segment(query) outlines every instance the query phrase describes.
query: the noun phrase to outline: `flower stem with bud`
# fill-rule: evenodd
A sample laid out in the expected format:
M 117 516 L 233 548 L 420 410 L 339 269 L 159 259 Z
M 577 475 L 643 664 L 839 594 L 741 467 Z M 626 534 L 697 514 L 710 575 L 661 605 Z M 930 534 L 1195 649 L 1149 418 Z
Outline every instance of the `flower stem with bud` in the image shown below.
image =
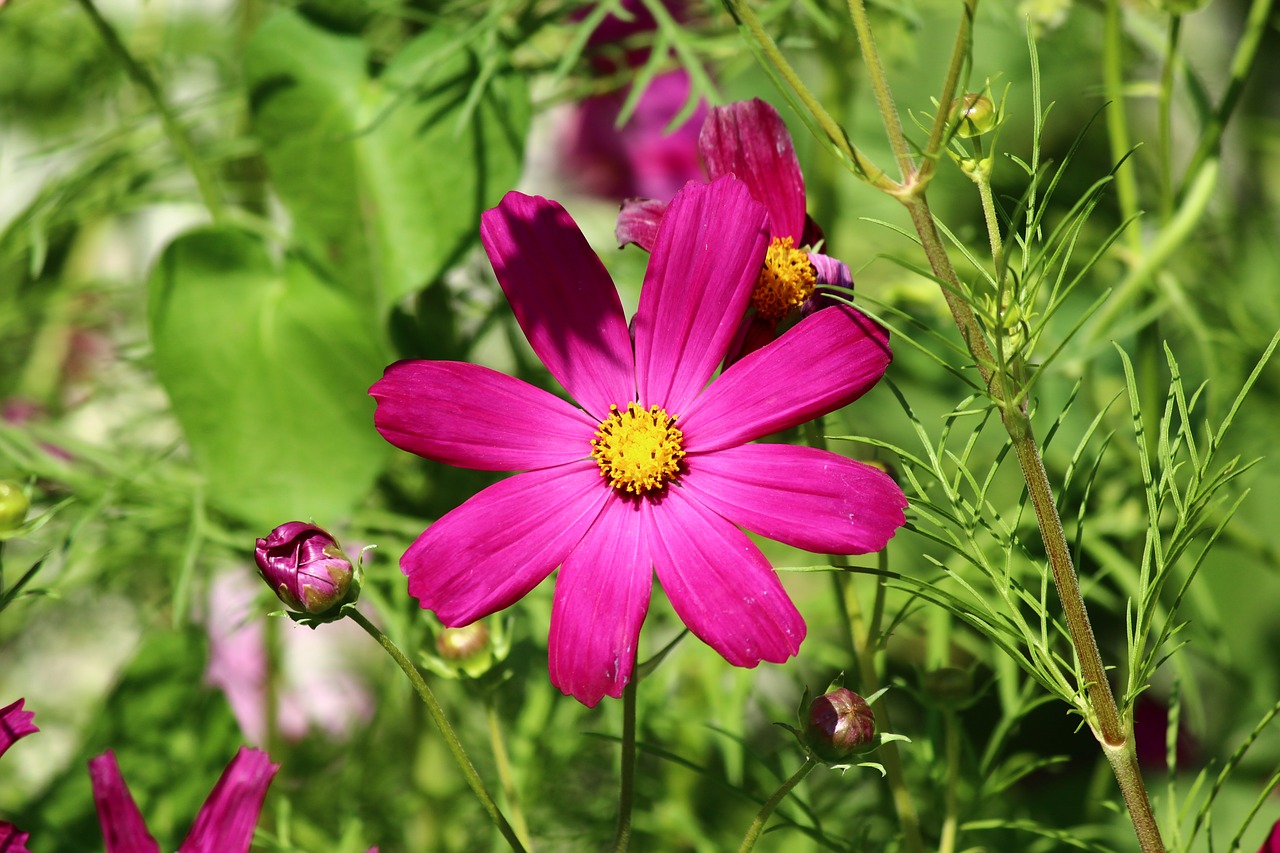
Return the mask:
M 344 612 L 381 645 L 406 674 L 418 695 L 426 706 L 429 714 L 439 730 L 464 777 L 497 828 L 514 852 L 525 853 L 526 848 L 495 802 L 466 753 L 438 701 L 417 668 L 394 643 L 390 638 L 374 625 L 355 607 L 347 607 Z
M 749 828 L 739 849 L 739 853 L 747 853 L 753 849 L 756 842 L 762 833 L 770 817 L 776 808 L 795 786 L 820 764 L 819 760 L 810 755 L 796 772 L 784 782 L 769 798 L 762 806 Z

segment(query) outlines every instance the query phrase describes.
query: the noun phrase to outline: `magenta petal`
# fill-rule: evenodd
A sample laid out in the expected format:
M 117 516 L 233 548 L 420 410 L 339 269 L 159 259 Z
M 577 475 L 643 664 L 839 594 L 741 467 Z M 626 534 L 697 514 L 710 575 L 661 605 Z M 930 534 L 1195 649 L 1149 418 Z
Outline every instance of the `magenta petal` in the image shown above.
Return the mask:
M 31 853 L 26 843 L 30 837 L 29 833 L 22 832 L 14 825 L 4 821 L 0 821 L 0 853 Z
M 738 528 L 677 488 L 669 488 L 660 505 L 655 506 L 648 535 L 657 575 L 675 611 L 692 632 L 736 666 L 753 667 L 763 660 L 780 663 L 797 653 L 805 634 L 805 623 L 762 552 Z
M 879 469 L 824 450 L 787 445 L 751 444 L 687 457 L 688 470 L 679 485 L 703 505 L 759 535 L 817 553 L 838 554 L 862 554 L 880 551 L 904 522 L 905 496 L 892 478 Z
M 218 780 L 197 816 L 186 838 L 179 849 L 179 853 L 247 853 L 269 787 L 280 766 L 272 764 L 266 752 L 242 746 Z
M 548 648 L 550 680 L 558 689 L 592 708 L 606 695 L 618 698 L 631 678 L 639 633 L 647 612 L 652 585 L 652 562 L 645 540 L 641 512 L 647 507 L 639 502 L 611 499 L 574 551 L 565 559 L 556 580 Z
M 510 606 L 539 584 L 577 546 L 611 494 L 595 461 L 587 461 L 515 475 L 485 489 L 432 524 L 403 555 L 399 564 L 408 578 L 408 590 L 423 607 L 432 610 L 447 627 L 458 627 Z
M 150 834 L 121 774 L 114 753 L 109 750 L 103 754 L 89 761 L 89 771 L 95 804 L 105 844 L 106 853 L 160 853 L 160 846 Z
M 615 229 L 615 235 L 620 248 L 632 243 L 651 253 L 656 245 L 661 223 L 667 207 L 667 202 L 646 198 L 628 198 L 623 201 Z
M 762 266 L 767 243 L 765 210 L 751 198 L 743 183 L 727 177 L 709 185 L 687 184 L 668 207 L 646 274 L 634 323 L 637 389 L 642 406 L 661 405 L 673 416 L 679 416 L 708 381 L 730 344 Z
M 510 191 L 498 206 L 482 214 L 481 237 L 497 278 L 525 335 L 549 371 L 578 402 L 599 421 L 607 417 L 609 405 L 634 399 L 631 339 L 616 288 L 605 269 L 568 213 L 556 202 Z
M 787 127 L 773 107 L 759 98 L 712 109 L 702 129 L 699 146 L 710 177 L 714 179 L 724 175 L 734 174 L 747 185 L 753 197 L 768 207 L 771 237 L 790 237 L 800 246 L 805 226 L 806 195 L 803 177 Z
M 738 445 L 829 413 L 857 399 L 880 379 L 891 360 L 887 332 L 875 322 L 851 308 L 840 305 L 814 312 L 773 342 L 733 363 L 688 409 L 680 423 L 686 452 L 704 452 Z
M 520 380 L 475 364 L 421 360 L 393 363 L 369 391 L 377 401 L 375 425 L 384 438 L 397 447 L 435 461 L 472 469 L 507 471 L 550 467 L 588 457 L 598 422 L 565 401 Z
M 0 709 L 0 756 L 2 756 L 13 743 L 25 736 L 40 731 L 33 723 L 34 712 L 23 710 L 25 699 L 20 698 L 11 704 Z
M 847 289 L 852 289 L 854 285 L 853 277 L 847 265 L 833 257 L 815 252 L 809 252 L 808 256 L 815 269 L 817 283 Z

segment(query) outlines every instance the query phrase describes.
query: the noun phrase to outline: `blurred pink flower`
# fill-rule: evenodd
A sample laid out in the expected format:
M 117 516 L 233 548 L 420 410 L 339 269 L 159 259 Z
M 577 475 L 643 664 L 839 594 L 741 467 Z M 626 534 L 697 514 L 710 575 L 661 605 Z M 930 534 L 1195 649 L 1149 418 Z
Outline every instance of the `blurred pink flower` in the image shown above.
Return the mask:
M 1270 833 L 1259 849 L 1258 853 L 1280 853 L 1280 819 L 1273 826 Z
M 356 725 L 370 720 L 375 705 L 363 681 L 358 676 L 349 650 L 364 641 L 364 633 L 345 620 L 314 630 L 280 620 L 282 682 L 279 687 L 277 724 L 280 734 L 290 740 L 299 740 L 314 726 L 332 737 L 343 737 Z M 267 651 L 263 610 L 257 605 L 260 583 L 248 572 L 227 572 L 215 577 L 210 586 L 206 627 L 210 640 L 210 656 L 204 680 L 223 691 L 248 741 L 263 745 L 267 734 Z
M 697 139 L 708 109 L 701 100 L 687 120 L 669 132 L 668 127 L 685 106 L 691 91 L 691 77 L 682 67 L 655 75 L 648 83 L 624 126 L 617 126 L 624 105 L 631 93 L 630 86 L 587 98 L 575 104 L 562 129 L 560 172 L 576 191 L 618 200 L 633 196 L 670 198 L 688 181 L 701 177 Z M 623 0 L 622 8 L 631 14 L 630 21 L 609 14 L 589 37 L 587 56 L 594 74 L 605 77 L 640 67 L 649 59 L 649 48 L 628 46 L 627 41 L 656 28 L 655 18 L 640 0 Z M 680 20 L 683 3 L 665 2 L 675 19 Z
M 39 730 L 33 723 L 34 713 L 23 709 L 25 700 L 21 698 L 0 710 L 0 757 L 4 754 L 16 741 Z M 12 824 L 0 820 L 0 850 L 4 853 L 31 853 L 26 846 L 29 834 L 20 831 Z
M 798 651 L 806 625 L 766 558 L 740 528 L 817 553 L 859 554 L 879 550 L 904 522 L 905 497 L 887 474 L 832 452 L 755 440 L 838 409 L 861 396 L 880 379 L 891 359 L 886 330 L 844 305 L 818 312 L 711 380 L 750 298 L 767 246 L 766 212 L 739 180 L 727 177 L 710 184 L 688 184 L 673 200 L 662 222 L 630 331 L 611 278 L 565 210 L 553 201 L 512 192 L 482 216 L 481 240 L 517 321 L 534 350 L 577 405 L 491 369 L 461 362 L 406 361 L 391 365 L 373 388 L 376 428 L 393 445 L 436 461 L 480 470 L 523 471 L 480 492 L 432 524 L 400 559 L 412 595 L 450 627 L 465 625 L 514 604 L 558 568 L 548 645 L 550 677 L 555 686 L 589 706 L 621 693 L 629 680 L 655 572 L 676 613 L 692 632 L 737 667 L 784 661 Z
M 243 746 L 226 768 L 200 810 L 186 838 L 178 849 L 178 853 L 247 853 L 267 790 L 280 765 L 271 764 L 266 753 Z M 114 754 L 110 750 L 88 762 L 93 794 L 107 853 L 160 853 L 161 847 L 150 834 L 120 771 Z

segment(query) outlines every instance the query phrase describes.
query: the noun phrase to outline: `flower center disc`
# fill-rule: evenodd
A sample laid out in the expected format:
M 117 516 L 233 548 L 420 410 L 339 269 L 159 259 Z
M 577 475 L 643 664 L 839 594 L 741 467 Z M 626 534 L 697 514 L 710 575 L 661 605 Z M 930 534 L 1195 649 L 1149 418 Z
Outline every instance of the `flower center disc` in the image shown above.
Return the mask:
M 816 285 L 816 271 L 805 252 L 794 247 L 792 237 L 774 238 L 768 248 L 764 265 L 751 296 L 751 303 L 760 318 L 771 323 L 776 323 L 811 297 Z
M 674 424 L 675 418 L 656 405 L 646 410 L 631 402 L 624 413 L 612 404 L 610 416 L 601 423 L 592 442 L 592 456 L 599 464 L 602 476 L 609 480 L 609 485 L 617 490 L 642 495 L 660 491 L 678 474 L 685 453 L 682 446 L 682 433 Z

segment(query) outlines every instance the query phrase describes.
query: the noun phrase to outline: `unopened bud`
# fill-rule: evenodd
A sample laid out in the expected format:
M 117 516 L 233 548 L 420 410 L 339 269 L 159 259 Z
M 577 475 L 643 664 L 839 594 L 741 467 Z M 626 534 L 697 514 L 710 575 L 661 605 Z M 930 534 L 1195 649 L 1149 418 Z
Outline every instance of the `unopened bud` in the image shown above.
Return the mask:
M 295 521 L 278 526 L 266 538 L 256 540 L 255 559 L 263 578 L 283 602 L 292 609 L 314 615 L 323 614 L 354 598 L 358 592 L 359 584 L 355 568 L 332 536 L 316 525 Z
M 22 487 L 14 482 L 0 479 L 0 535 L 17 530 L 24 522 L 30 507 L 30 501 Z
M 461 663 L 487 650 L 490 639 L 490 633 L 486 624 L 481 621 L 463 627 L 442 629 L 436 636 L 436 648 L 440 656 L 450 662 Z
M 809 706 L 804 742 L 816 757 L 828 762 L 838 762 L 871 748 L 875 745 L 875 723 L 872 709 L 863 697 L 846 688 L 840 687 L 814 699 Z
M 957 134 L 965 139 L 982 135 L 994 129 L 997 123 L 997 116 L 994 104 L 988 96 L 977 93 L 966 93 L 952 102 L 952 120 L 957 123 Z

